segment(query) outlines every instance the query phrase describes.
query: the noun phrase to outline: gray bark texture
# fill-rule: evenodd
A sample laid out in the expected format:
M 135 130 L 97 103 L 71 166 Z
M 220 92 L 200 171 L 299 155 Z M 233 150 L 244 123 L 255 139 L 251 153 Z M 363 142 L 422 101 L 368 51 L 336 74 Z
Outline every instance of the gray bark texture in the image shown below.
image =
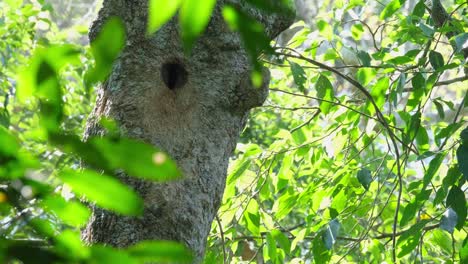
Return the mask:
M 250 82 L 250 64 L 238 34 L 230 31 L 222 18 L 221 7 L 227 0 L 218 2 L 206 31 L 199 39 L 189 56 L 184 56 L 176 17 L 150 37 L 145 36 L 147 15 L 147 0 L 105 0 L 102 8 L 90 31 L 90 41 L 94 39 L 107 19 L 113 16 L 121 17 L 126 27 L 127 37 L 125 48 L 114 64 L 112 72 L 98 91 L 97 102 L 88 122 L 85 138 L 106 133 L 97 123 L 101 116 L 109 117 L 117 121 L 124 134 L 129 137 L 143 140 L 166 151 L 177 163 L 185 177 L 181 180 L 160 184 L 120 175 L 123 180 L 139 193 L 145 202 L 144 214 L 140 217 L 124 217 L 93 206 L 93 216 L 87 226 L 82 232 L 83 239 L 88 243 L 103 243 L 119 247 L 125 247 L 142 240 L 173 240 L 181 242 L 194 251 L 196 264 L 201 262 L 205 251 L 207 237 L 223 196 L 229 158 L 233 151 L 250 109 L 262 105 L 267 96 L 269 76 L 268 70 L 264 70 L 264 86 L 255 89 Z M 265 14 L 248 6 L 240 0 L 229 0 L 258 19 L 265 27 L 270 38 L 274 38 L 292 23 L 293 17 Z

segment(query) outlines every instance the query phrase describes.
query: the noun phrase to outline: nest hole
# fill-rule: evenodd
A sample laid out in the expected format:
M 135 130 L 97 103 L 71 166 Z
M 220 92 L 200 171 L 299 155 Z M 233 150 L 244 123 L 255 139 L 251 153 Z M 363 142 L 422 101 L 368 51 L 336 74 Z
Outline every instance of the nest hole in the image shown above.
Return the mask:
M 182 88 L 187 82 L 188 77 L 188 73 L 183 64 L 182 64 L 178 62 L 167 62 L 162 65 L 161 70 L 161 77 L 167 88 L 171 90 L 174 90 Z

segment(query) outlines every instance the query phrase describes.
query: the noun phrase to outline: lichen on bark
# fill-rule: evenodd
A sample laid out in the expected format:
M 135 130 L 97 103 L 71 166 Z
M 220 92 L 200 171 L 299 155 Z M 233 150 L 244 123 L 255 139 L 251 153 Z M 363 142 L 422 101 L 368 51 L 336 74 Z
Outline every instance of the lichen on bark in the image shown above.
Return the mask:
M 184 175 L 184 179 L 167 183 L 148 182 L 119 173 L 119 177 L 138 192 L 145 201 L 144 213 L 140 218 L 125 217 L 94 207 L 90 222 L 81 234 L 86 243 L 103 243 L 120 247 L 124 247 L 142 240 L 175 240 L 183 243 L 194 251 L 196 263 L 202 260 L 210 227 L 220 205 L 225 185 L 227 166 L 250 109 L 263 104 L 267 94 L 269 75 L 268 70 L 263 70 L 264 84 L 259 88 L 253 87 L 249 80 L 251 65 L 237 33 L 231 32 L 223 20 L 220 7 L 228 0 L 218 2 L 205 33 L 199 38 L 189 56 L 185 56 L 179 35 L 179 27 L 175 17 L 151 37 L 146 37 L 147 0 L 106 0 L 90 32 L 91 41 L 96 37 L 102 24 L 111 16 L 119 16 L 126 26 L 127 39 L 124 49 L 114 64 L 111 74 L 98 91 L 98 99 L 88 122 L 85 138 L 95 135 L 101 135 L 105 132 L 96 123 L 103 116 L 116 120 L 125 135 L 154 145 L 164 150 L 174 158 Z M 269 15 L 253 10 L 246 10 L 263 23 L 270 38 L 274 38 L 291 24 L 293 18 L 289 16 Z M 167 86 L 168 80 L 177 76 L 161 74 L 162 66 L 168 63 L 178 64 L 174 68 L 186 73 L 186 79 L 175 90 Z M 177 80 L 172 80 L 174 88 Z M 243 2 L 232 0 L 228 2 Z

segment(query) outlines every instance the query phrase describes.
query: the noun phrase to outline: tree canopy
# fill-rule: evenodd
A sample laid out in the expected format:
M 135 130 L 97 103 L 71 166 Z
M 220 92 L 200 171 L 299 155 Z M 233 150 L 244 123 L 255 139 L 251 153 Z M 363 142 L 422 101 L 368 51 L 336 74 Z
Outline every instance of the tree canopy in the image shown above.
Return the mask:
M 205 263 L 360 263 L 431 262 L 468 263 L 467 195 L 468 165 L 468 130 L 467 125 L 468 81 L 468 5 L 466 1 L 342 0 L 324 1 L 216 0 L 149 0 L 147 35 L 152 35 L 171 19 L 178 19 L 186 55 L 191 57 L 191 50 L 207 26 L 217 1 L 222 3 L 222 14 L 229 28 L 240 35 L 252 65 L 251 83 L 259 87 L 262 82 L 262 66 L 271 69 L 270 92 L 266 104 L 252 112 L 230 164 L 223 201 L 208 239 Z M 83 14 L 97 11 L 88 1 L 30 1 L 4 0 L 0 7 L 0 263 L 100 263 L 191 262 L 192 253 L 184 246 L 172 241 L 144 241 L 123 250 L 104 245 L 85 245 L 80 239 L 80 230 L 91 216 L 86 202 L 133 218 L 142 214 L 143 202 L 137 193 L 114 177 L 115 171 L 122 170 L 135 177 L 158 182 L 174 181 L 183 177 L 175 162 L 160 149 L 125 136 L 113 120 L 103 119 L 99 122 L 107 131 L 106 135 L 81 140 L 87 117 L 95 100 L 94 87 L 106 79 L 125 42 L 125 29 L 119 18 L 109 19 L 90 45 L 84 41 L 87 31 Z M 295 24 L 270 43 L 268 31 L 254 14 L 244 11 L 245 4 L 260 12 L 297 17 Z

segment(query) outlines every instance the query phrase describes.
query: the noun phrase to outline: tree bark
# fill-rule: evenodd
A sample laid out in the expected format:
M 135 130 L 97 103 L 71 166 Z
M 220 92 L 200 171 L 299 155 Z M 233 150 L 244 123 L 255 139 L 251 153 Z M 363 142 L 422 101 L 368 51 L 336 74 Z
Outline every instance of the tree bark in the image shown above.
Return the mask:
M 267 95 L 269 76 L 268 70 L 264 70 L 264 86 L 255 89 L 250 82 L 250 64 L 238 34 L 230 31 L 222 18 L 221 7 L 227 0 L 218 2 L 207 29 L 197 42 L 190 56 L 185 56 L 181 43 L 177 18 L 174 18 L 151 37 L 146 37 L 147 0 L 105 0 L 102 8 L 90 31 L 90 41 L 95 38 L 104 22 L 112 16 L 118 16 L 125 22 L 127 37 L 125 48 L 114 64 L 112 72 L 99 90 L 96 105 L 88 122 L 85 139 L 92 135 L 101 135 L 106 132 L 97 124 L 100 117 L 105 116 L 116 120 L 125 135 L 145 141 L 164 150 L 174 158 L 184 175 L 182 180 L 161 184 L 120 175 L 121 179 L 135 189 L 145 201 L 144 215 L 136 218 L 124 217 L 95 207 L 89 223 L 81 234 L 86 243 L 103 243 L 119 247 L 124 247 L 142 240 L 176 240 L 188 246 L 195 253 L 195 262 L 201 262 L 205 251 L 206 240 L 223 195 L 229 158 L 233 151 L 250 109 L 262 105 Z M 274 38 L 291 24 L 293 18 L 280 15 L 267 15 L 251 8 L 240 0 L 230 0 L 258 19 L 264 26 L 270 38 Z

